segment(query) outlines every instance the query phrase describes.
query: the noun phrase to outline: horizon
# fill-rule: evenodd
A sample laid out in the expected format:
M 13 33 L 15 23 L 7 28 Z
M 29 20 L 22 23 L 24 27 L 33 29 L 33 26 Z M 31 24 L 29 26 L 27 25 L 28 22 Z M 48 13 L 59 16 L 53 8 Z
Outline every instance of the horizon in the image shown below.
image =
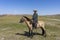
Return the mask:
M 38 15 L 51 15 L 60 14 L 60 0 L 0 0 L 0 15 L 8 14 L 17 15 L 21 14 L 25 14 L 30 15 L 28 14 L 32 15 L 33 14 L 33 10 L 36 9 L 38 12 L 37 11 Z

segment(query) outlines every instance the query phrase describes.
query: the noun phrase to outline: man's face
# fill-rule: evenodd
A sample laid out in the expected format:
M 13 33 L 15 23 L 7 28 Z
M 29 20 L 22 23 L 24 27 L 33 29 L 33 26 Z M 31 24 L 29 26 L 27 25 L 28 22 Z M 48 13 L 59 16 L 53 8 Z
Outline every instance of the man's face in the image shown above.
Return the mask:
M 34 11 L 35 14 L 37 11 Z

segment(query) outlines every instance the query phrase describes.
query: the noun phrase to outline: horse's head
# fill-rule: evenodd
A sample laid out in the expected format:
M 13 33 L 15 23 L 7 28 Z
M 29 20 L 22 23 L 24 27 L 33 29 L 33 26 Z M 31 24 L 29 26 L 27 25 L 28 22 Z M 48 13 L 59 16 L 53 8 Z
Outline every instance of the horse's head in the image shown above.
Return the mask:
M 22 22 L 27 21 L 31 23 L 32 21 L 32 20 L 25 16 L 23 16 L 20 20 L 19 24 L 20 23 L 24 23 Z
M 19 23 L 23 23 L 24 21 L 24 17 L 22 17 L 19 22 Z

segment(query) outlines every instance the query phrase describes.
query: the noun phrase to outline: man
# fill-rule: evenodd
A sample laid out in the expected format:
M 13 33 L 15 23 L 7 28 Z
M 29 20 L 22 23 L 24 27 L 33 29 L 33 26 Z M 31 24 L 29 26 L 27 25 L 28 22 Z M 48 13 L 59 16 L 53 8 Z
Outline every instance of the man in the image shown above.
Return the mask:
M 38 19 L 38 17 L 37 10 L 33 10 L 34 12 L 33 16 L 32 17 L 33 23 L 32 25 L 35 29 L 37 27 Z

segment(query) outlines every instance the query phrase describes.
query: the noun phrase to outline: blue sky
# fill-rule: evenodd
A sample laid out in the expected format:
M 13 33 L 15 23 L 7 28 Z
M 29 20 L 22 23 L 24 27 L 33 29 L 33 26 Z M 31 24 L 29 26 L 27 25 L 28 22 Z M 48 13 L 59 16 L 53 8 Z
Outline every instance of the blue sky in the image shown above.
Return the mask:
M 60 0 L 0 0 L 0 14 L 33 14 L 33 10 L 35 9 L 39 12 L 36 12 L 40 15 L 49 15 L 56 14 L 60 14 Z

